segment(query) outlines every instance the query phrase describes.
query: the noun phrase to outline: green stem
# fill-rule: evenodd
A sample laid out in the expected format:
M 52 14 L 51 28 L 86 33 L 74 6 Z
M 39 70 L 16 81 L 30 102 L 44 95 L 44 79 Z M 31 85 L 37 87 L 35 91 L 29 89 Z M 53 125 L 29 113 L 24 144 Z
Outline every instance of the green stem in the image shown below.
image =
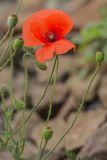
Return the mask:
M 25 56 L 26 58 L 27 54 L 24 54 L 23 58 L 25 71 L 25 82 L 24 95 L 24 103 L 26 107 L 27 96 L 28 88 L 28 77 L 27 66 L 25 60 Z
M 59 61 L 59 57 L 57 57 L 57 61 L 56 72 L 55 76 L 52 87 L 52 92 L 50 98 L 50 103 L 49 107 L 48 116 L 46 121 L 46 125 L 45 126 L 47 127 L 49 120 L 51 116 L 52 110 L 52 104 L 53 98 L 55 87 L 56 82 L 58 73 Z
M 10 85 L 12 89 L 13 76 L 13 70 L 14 66 L 13 57 L 11 59 L 11 64 L 10 62 L 11 67 L 10 80 Z M 19 0 L 17 6 L 15 14 L 17 15 L 19 11 L 23 0 Z M 10 58 L 12 56 L 12 52 L 10 50 Z M 13 31 L 10 37 L 10 40 L 11 40 L 12 37 L 11 36 L 13 35 Z M 10 42 L 10 41 L 9 41 L 9 42 Z
M 0 43 L 0 48 L 6 40 L 9 35 L 11 31 L 10 29 L 9 29 L 1 40 Z
M 13 53 L 6 62 L 0 67 L 0 71 L 10 62 L 11 58 L 15 55 L 16 51 L 15 49 Z
M 12 90 L 13 85 L 12 87 L 13 83 L 13 77 L 14 67 L 14 63 L 13 58 L 12 56 L 10 63 L 10 87 Z M 12 52 L 10 48 L 9 49 L 10 53 L 10 57 L 11 57 L 13 53 Z
M 86 99 L 89 92 L 91 86 L 100 68 L 100 65 L 97 65 L 97 67 L 95 71 L 89 84 L 87 89 L 86 90 L 84 96 L 80 105 L 77 112 L 75 117 L 71 125 L 66 131 L 59 139 L 55 146 L 44 156 L 42 160 L 46 160 L 49 155 L 53 152 L 63 139 L 73 127 L 75 123 L 75 122 L 77 119 L 82 109 L 83 109 L 84 103 Z
M 0 57 L 0 65 L 2 63 L 2 59 L 6 57 L 4 56 L 8 49 L 11 42 L 12 37 L 14 29 L 12 29 L 14 28 L 10 29 L 9 37 L 7 45 L 2 53 Z
M 1 47 L 3 43 L 4 43 L 8 36 L 9 36 L 8 45 L 5 50 L 6 51 L 4 52 L 3 53 L 1 56 L 0 61 L 1 63 L 1 59 L 4 57 L 2 56 L 6 54 L 4 53 L 6 52 L 11 42 L 12 37 L 14 32 L 14 28 L 10 28 L 12 29 L 9 29 L 5 35 L 0 42 L 0 47 Z M 17 6 L 15 14 L 18 15 L 18 14 L 20 10 L 21 5 L 23 1 L 24 0 L 19 0 Z
M 13 75 L 14 69 L 13 71 L 14 67 L 13 56 L 11 59 L 11 63 L 10 66 L 11 64 L 10 68 L 11 66 L 10 73 L 10 86 L 12 89 L 13 83 Z M 11 55 L 10 54 L 10 56 L 11 56 Z
M 3 88 L 7 89 L 8 92 L 11 98 L 11 102 L 12 106 L 11 107 L 13 112 L 14 110 L 13 106 L 15 105 L 14 102 L 15 97 L 11 88 L 7 85 L 4 84 L 0 87 Z
M 47 127 L 49 120 L 51 116 L 52 110 L 52 104 L 54 91 L 57 78 L 58 68 L 59 60 L 57 55 L 57 65 L 56 72 L 54 80 L 52 87 L 52 92 L 50 98 L 50 103 L 49 108 L 48 115 L 45 125 L 45 129 Z M 40 159 L 41 150 L 43 150 L 42 146 L 43 142 L 43 137 L 41 137 L 40 147 L 39 148 L 39 152 L 37 158 L 37 160 L 41 160 Z M 45 149 L 45 148 L 44 147 L 44 149 Z
M 8 143 L 8 142 L 14 135 L 20 131 L 20 129 L 24 127 L 24 126 L 30 118 L 31 116 L 34 112 L 35 111 L 37 110 L 38 106 L 41 102 L 45 96 L 47 90 L 49 86 L 52 76 L 54 72 L 55 67 L 57 59 L 57 58 L 56 56 L 55 60 L 52 71 L 47 84 L 42 96 L 36 104 L 35 102 L 35 104 L 27 118 L 25 119 L 23 125 L 22 125 L 17 129 L 16 130 L 8 139 L 6 143 Z
M 1 95 L 3 108 L 4 112 L 5 122 L 6 136 L 6 141 L 8 137 L 9 127 L 8 122 L 7 113 L 6 115 L 7 109 L 5 103 L 4 92 L 3 94 L 2 87 L 0 85 L 0 93 Z
M 43 146 L 40 152 L 39 159 L 37 160 L 41 160 L 42 157 L 45 149 L 48 141 L 45 141 Z
M 4 113 L 6 111 L 6 107 L 5 103 L 4 94 L 2 90 L 2 87 L 0 85 L 0 92 L 2 100 L 2 106 L 3 104 Z
M 19 0 L 17 6 L 15 13 L 17 16 L 18 14 L 22 4 L 23 0 Z
M 43 137 L 41 137 L 40 145 L 39 148 L 39 152 L 37 156 L 37 160 L 39 160 L 40 155 L 41 153 L 43 142 Z
M 27 67 L 25 60 L 26 56 L 30 54 L 25 53 L 27 54 L 24 54 L 23 59 L 24 66 L 25 72 L 25 80 L 24 93 L 24 105 L 23 114 L 22 121 L 21 125 L 24 125 L 22 129 L 21 131 L 20 129 L 20 138 L 23 142 L 24 141 L 25 127 L 24 123 L 25 117 L 26 104 L 27 100 L 28 84 L 28 74 L 27 70 L 28 72 Z

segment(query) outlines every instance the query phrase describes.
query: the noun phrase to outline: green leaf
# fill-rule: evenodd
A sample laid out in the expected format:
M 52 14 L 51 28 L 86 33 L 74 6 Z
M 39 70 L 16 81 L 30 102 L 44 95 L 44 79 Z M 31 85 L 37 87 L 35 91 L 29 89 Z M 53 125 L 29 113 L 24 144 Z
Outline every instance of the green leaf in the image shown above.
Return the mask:
M 19 111 L 19 110 L 23 110 L 25 106 L 24 102 L 19 99 L 15 98 L 14 97 L 15 109 Z

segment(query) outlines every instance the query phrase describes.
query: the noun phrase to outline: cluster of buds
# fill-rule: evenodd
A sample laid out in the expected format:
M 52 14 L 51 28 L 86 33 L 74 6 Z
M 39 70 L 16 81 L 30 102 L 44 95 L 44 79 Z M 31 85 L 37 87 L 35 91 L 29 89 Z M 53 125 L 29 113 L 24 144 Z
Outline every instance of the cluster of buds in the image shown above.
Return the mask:
M 16 26 L 18 22 L 18 18 L 17 15 L 14 14 L 9 16 L 7 21 L 7 25 L 10 30 Z M 13 46 L 14 50 L 18 50 L 22 48 L 24 43 L 24 42 L 21 38 L 17 38 L 14 42 Z

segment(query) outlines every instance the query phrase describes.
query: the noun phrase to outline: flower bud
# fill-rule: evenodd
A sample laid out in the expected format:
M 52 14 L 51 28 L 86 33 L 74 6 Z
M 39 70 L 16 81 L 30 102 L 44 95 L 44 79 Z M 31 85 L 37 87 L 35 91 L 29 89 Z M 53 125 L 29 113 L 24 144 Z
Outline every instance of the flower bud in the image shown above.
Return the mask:
M 47 68 L 46 64 L 45 63 L 41 63 L 37 61 L 35 61 L 37 67 L 42 70 L 46 70 Z
M 10 15 L 8 18 L 7 24 L 9 28 L 15 27 L 18 21 L 18 19 L 17 15 Z
M 19 38 L 17 38 L 14 42 L 13 47 L 16 51 L 17 50 L 21 49 L 24 43 L 23 39 Z
M 25 106 L 24 102 L 16 98 L 14 98 L 15 108 L 17 111 L 23 110 Z
M 99 50 L 96 54 L 96 62 L 98 63 L 102 63 L 104 59 L 104 52 L 100 51 Z
M 53 130 L 49 127 L 46 127 L 48 128 L 43 129 L 42 134 L 42 136 L 47 142 L 50 138 L 51 140 L 51 138 L 53 134 Z

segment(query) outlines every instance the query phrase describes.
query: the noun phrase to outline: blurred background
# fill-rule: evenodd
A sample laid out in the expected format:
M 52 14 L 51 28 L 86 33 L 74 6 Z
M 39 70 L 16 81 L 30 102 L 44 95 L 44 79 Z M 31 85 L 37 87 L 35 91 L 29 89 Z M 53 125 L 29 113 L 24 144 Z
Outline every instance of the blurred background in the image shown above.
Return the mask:
M 53 100 L 53 112 L 51 117 L 50 124 L 54 130 L 54 134 L 47 147 L 46 152 L 53 147 L 56 143 L 58 139 L 66 129 L 71 124 L 83 96 L 85 90 L 96 67 L 95 56 L 96 51 L 103 50 L 105 54 L 105 60 L 98 75 L 97 76 L 91 88 L 85 103 L 84 109 L 81 113 L 74 127 L 70 133 L 65 137 L 63 141 L 55 151 L 49 158 L 49 160 L 66 160 L 68 159 L 63 150 L 71 150 L 80 157 L 91 157 L 97 160 L 107 160 L 107 0 L 37 0 L 24 0 L 19 14 L 19 22 L 14 33 L 13 39 L 17 37 L 21 37 L 22 25 L 28 16 L 37 11 L 41 9 L 47 8 L 51 8 L 60 9 L 68 12 L 74 21 L 75 27 L 68 36 L 68 37 L 73 43 L 77 45 L 77 49 L 75 54 L 71 51 L 67 54 L 60 57 L 60 64 L 58 78 L 56 86 L 55 93 Z M 37 112 L 33 114 L 29 122 L 26 127 L 26 141 L 24 153 L 24 157 L 30 159 L 34 160 L 35 158 L 40 141 L 40 133 L 46 119 L 49 105 L 49 97 L 51 90 L 49 87 L 49 89 L 42 103 L 41 103 Z M 40 70 L 33 64 L 32 59 L 28 58 L 26 62 L 28 66 L 29 82 L 29 91 L 27 97 L 26 115 L 28 115 L 34 104 L 36 100 L 40 98 L 43 92 L 52 69 L 53 60 L 47 63 L 48 68 L 45 72 Z M 23 50 L 19 51 L 14 58 L 14 78 L 13 85 L 15 96 L 23 100 L 24 78 L 24 69 L 22 60 Z M 17 4 L 17 0 L 0 0 L 0 37 L 1 39 L 7 30 L 7 26 L 6 21 L 9 15 L 14 13 Z M 8 84 L 10 73 L 10 65 L 6 66 L 0 73 L 0 84 Z M 15 111 L 12 122 L 12 126 L 15 130 L 18 127 L 21 121 L 22 113 L 18 111 Z M 11 160 L 13 159 L 8 151 L 1 150 L 0 153 L 0 160 Z M 3 125 L 2 108 L 0 107 L 0 129 L 2 132 Z M 8 108 L 10 105 L 10 100 L 9 96 L 6 91 L 5 94 L 6 104 Z M 1 54 L 4 48 L 7 44 L 6 41 L 0 51 Z M 5 61 L 4 58 L 1 63 Z M 1 106 L 1 98 L 0 100 L 0 106 Z M 8 55 L 8 51 L 6 54 Z

